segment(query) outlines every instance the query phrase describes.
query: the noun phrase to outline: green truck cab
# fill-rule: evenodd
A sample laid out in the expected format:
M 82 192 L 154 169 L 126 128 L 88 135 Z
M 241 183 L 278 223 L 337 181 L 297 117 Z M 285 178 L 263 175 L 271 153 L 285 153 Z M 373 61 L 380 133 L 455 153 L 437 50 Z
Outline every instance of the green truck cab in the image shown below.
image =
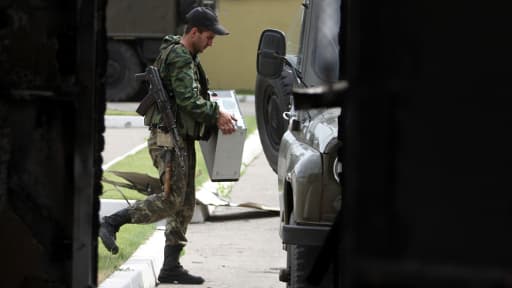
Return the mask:
M 263 149 L 269 164 L 278 176 L 278 189 L 280 205 L 280 235 L 287 253 L 287 267 L 280 272 L 280 280 L 288 283 L 288 287 L 308 287 L 305 279 L 341 206 L 341 189 L 338 177 L 342 167 L 337 151 L 342 144 L 338 139 L 338 118 L 341 112 L 340 108 L 298 110 L 294 104 L 294 99 L 291 93 L 293 87 L 318 87 L 336 82 L 339 78 L 339 55 L 340 0 L 305 0 L 303 4 L 302 23 L 298 53 L 286 55 L 287 37 L 278 30 L 268 29 L 262 32 L 258 48 L 257 67 L 258 71 L 255 94 L 255 101 L 258 128 Z M 322 287 L 328 287 L 325 282 Z
M 106 81 L 106 93 L 107 101 L 117 101 L 140 100 L 145 93 L 145 88 L 140 81 L 135 81 L 133 75 L 144 71 L 147 66 L 152 64 L 158 55 L 162 38 L 169 34 L 181 34 L 184 23 L 185 16 L 193 7 L 202 6 L 216 10 L 216 0 L 153 0 L 149 2 L 134 0 L 109 0 L 106 11 L 107 44 L 108 56 Z

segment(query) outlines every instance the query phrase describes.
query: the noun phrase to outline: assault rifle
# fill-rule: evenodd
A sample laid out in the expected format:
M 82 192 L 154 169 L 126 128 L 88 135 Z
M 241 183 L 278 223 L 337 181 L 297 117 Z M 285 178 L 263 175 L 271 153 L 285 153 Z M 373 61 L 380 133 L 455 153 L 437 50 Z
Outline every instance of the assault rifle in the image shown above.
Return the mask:
M 149 86 L 149 91 L 137 109 L 137 113 L 144 116 L 151 105 L 156 102 L 157 108 L 161 113 L 164 124 L 169 131 L 169 135 L 173 141 L 176 154 L 183 170 L 185 169 L 185 152 L 181 151 L 183 144 L 176 125 L 176 121 L 173 113 L 171 107 L 168 94 L 162 84 L 158 69 L 153 66 L 147 66 L 145 73 L 140 73 L 135 75 L 136 80 L 144 80 L 148 82 Z M 166 198 L 169 195 L 170 191 L 170 181 L 171 175 L 170 156 L 168 152 L 165 158 L 166 168 L 166 172 L 164 178 L 164 192 Z

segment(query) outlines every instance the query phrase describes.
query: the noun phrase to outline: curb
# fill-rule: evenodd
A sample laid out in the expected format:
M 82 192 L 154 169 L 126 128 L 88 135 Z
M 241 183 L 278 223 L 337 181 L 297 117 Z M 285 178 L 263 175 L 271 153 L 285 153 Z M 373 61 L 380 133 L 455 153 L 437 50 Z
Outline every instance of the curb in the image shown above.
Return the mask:
M 165 226 L 157 226 L 156 230 L 149 239 L 138 248 L 130 258 L 107 278 L 97 287 L 102 288 L 152 288 L 156 287 L 159 270 L 163 262 L 163 244 L 165 241 L 165 235 L 160 231 L 165 229 Z M 249 135 L 244 143 L 244 147 L 243 151 L 241 169 L 245 169 L 255 159 L 258 154 L 262 152 L 258 131 L 257 130 Z M 208 218 L 214 207 L 202 204 L 196 204 L 196 208 L 194 214 L 191 224 L 204 222 Z M 214 182 L 208 181 L 201 186 L 196 193 L 196 197 L 205 191 L 216 191 L 219 185 L 227 185 L 231 188 L 234 182 Z
M 159 249 L 159 253 L 155 253 L 155 247 L 161 247 L 165 241 L 165 237 L 163 233 L 154 233 L 151 237 L 135 251 L 133 255 L 117 270 L 101 283 L 98 287 L 109 288 L 137 288 L 135 287 L 151 288 L 156 286 L 159 269 L 163 262 L 163 253 Z
M 144 118 L 141 116 L 123 116 L 105 115 L 105 127 L 110 128 L 144 128 Z

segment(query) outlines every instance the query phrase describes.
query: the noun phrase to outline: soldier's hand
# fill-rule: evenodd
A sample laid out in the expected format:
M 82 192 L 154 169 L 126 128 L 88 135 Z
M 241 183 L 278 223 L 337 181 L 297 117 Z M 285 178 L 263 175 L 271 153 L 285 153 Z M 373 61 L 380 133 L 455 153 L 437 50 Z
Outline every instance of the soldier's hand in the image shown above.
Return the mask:
M 218 128 L 222 131 L 223 134 L 231 134 L 236 131 L 236 126 L 235 124 L 237 120 L 233 115 L 224 111 L 220 110 L 219 111 L 219 115 L 217 120 L 217 124 Z

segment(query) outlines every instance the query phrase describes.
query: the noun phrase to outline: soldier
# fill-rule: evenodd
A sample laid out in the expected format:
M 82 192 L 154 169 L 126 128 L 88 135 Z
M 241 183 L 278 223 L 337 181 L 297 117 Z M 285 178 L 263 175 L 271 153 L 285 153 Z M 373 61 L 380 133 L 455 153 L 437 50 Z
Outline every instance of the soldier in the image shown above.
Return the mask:
M 210 100 L 208 92 L 208 81 L 199 61 L 198 55 L 211 45 L 216 35 L 229 35 L 228 31 L 218 23 L 218 19 L 214 12 L 204 7 L 196 7 L 186 15 L 187 24 L 183 36 L 175 36 L 169 35 L 164 37 L 155 65 L 158 69 L 164 86 L 168 93 L 174 95 L 170 99 L 175 113 L 178 130 L 183 140 L 183 147 L 174 147 L 169 134 L 169 129 L 163 125 L 161 114 L 155 103 L 147 111 L 144 118 L 145 125 L 149 126 L 150 134 L 148 141 L 149 152 L 155 166 L 159 171 L 161 182 L 164 183 L 166 165 L 170 160 L 171 176 L 171 194 L 158 193 L 136 202 L 131 206 L 103 218 L 100 226 L 99 235 L 106 249 L 116 254 L 119 249 L 116 243 L 116 234 L 121 226 L 128 223 L 147 224 L 167 218 L 165 234 L 164 262 L 157 279 L 162 283 L 201 284 L 205 280 L 201 277 L 192 275 L 179 264 L 180 253 L 187 241 L 185 234 L 192 217 L 195 205 L 195 188 L 194 181 L 196 160 L 194 141 L 208 139 L 210 133 L 215 129 L 219 129 L 225 134 L 232 134 L 235 130 L 234 116 L 219 109 L 218 104 Z M 183 164 L 176 160 L 176 149 L 180 149 L 186 156 Z

